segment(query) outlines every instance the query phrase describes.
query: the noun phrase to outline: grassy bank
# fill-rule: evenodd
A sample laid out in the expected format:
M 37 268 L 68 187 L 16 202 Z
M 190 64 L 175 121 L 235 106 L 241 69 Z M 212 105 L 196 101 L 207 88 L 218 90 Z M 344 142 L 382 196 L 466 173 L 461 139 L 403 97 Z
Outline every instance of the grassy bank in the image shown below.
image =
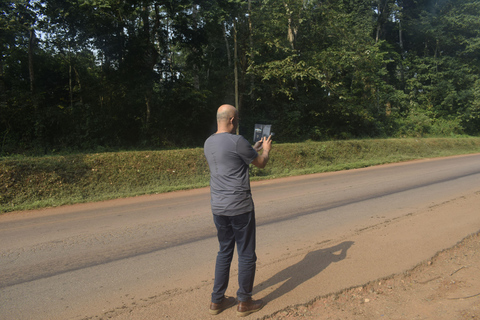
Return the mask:
M 209 174 L 202 148 L 177 150 L 104 153 L 41 157 L 18 157 L 0 159 L 0 212 L 5 212 L 109 199 L 208 186 Z M 311 142 L 292 144 L 276 144 L 271 154 L 270 162 L 266 169 L 252 168 L 251 174 L 252 180 L 267 179 L 294 175 L 350 169 L 423 158 L 447 156 L 480 152 L 480 138 L 431 138 L 427 139 L 399 139 Z

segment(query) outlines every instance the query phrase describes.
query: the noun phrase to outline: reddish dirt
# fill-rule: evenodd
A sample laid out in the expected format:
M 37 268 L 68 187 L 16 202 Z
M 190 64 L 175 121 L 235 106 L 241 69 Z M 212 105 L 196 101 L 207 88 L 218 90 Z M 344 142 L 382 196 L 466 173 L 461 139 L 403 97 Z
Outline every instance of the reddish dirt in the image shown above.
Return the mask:
M 262 262 L 257 264 L 258 274 L 254 291 L 254 299 L 264 299 L 267 303 L 263 309 L 249 316 L 248 319 L 276 319 L 361 320 L 365 319 L 412 320 L 422 319 L 441 320 L 480 319 L 480 222 L 478 212 L 480 204 L 480 192 L 475 192 L 390 220 L 362 229 L 358 229 L 325 242 L 299 244 L 297 250 L 290 250 L 278 259 L 268 258 L 275 252 L 266 246 L 260 246 L 259 253 Z M 119 320 L 174 319 L 236 319 L 235 306 L 216 316 L 210 316 L 207 311 L 212 281 L 206 281 L 204 285 L 198 286 L 190 290 L 152 298 L 148 303 L 106 313 L 102 319 L 111 318 Z M 236 288 L 233 284 L 226 294 L 234 296 Z M 189 301 L 189 308 L 185 308 L 185 301 Z
M 430 319 L 441 320 L 480 319 L 480 233 L 468 237 L 452 248 L 442 251 L 432 258 L 420 264 L 411 270 L 384 279 L 380 279 L 359 287 L 350 288 L 334 294 L 317 298 L 307 304 L 288 308 L 265 318 L 282 320 L 287 319 L 349 320 L 372 319 L 393 319 L 397 320 Z

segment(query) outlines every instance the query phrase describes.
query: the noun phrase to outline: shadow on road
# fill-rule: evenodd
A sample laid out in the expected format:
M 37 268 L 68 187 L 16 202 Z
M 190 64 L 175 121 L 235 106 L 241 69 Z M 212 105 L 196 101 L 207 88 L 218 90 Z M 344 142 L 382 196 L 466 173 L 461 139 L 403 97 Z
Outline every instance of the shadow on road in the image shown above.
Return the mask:
M 350 241 L 346 241 L 332 247 L 318 250 L 309 253 L 299 262 L 279 272 L 267 280 L 255 286 L 254 290 L 254 294 L 257 294 L 263 290 L 280 283 L 284 282 L 281 286 L 271 292 L 262 298 L 266 302 L 272 301 L 289 292 L 301 284 L 317 275 L 325 269 L 331 264 L 345 259 L 347 251 L 355 242 Z

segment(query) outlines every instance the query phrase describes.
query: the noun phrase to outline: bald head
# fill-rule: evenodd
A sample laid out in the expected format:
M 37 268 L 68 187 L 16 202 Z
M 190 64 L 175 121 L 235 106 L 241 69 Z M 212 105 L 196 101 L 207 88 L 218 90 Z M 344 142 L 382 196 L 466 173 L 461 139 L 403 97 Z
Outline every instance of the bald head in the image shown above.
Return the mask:
M 236 131 L 238 124 L 238 113 L 237 109 L 233 106 L 228 104 L 224 104 L 219 107 L 217 111 L 217 121 L 218 129 L 217 133 L 224 132 L 228 132 L 232 133 Z
M 228 104 L 224 104 L 219 107 L 217 111 L 217 121 L 227 121 L 231 118 L 236 116 L 237 112 L 236 108 L 233 106 Z

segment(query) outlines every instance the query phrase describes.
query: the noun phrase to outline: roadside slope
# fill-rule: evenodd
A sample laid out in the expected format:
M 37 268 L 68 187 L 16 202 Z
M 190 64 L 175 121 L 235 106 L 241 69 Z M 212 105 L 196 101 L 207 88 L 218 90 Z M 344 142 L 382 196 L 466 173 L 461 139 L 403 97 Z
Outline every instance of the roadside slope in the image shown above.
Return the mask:
M 424 319 L 449 320 L 480 319 L 480 280 L 477 276 L 480 272 L 480 232 L 467 237 L 453 247 L 440 252 L 431 259 L 423 262 L 409 271 L 386 278 L 373 281 L 363 286 L 352 288 L 327 296 L 319 297 L 307 304 L 287 308 L 265 318 L 281 320 L 293 319 L 318 320 L 338 319 L 347 320 L 367 320 L 379 318 L 386 319 Z

